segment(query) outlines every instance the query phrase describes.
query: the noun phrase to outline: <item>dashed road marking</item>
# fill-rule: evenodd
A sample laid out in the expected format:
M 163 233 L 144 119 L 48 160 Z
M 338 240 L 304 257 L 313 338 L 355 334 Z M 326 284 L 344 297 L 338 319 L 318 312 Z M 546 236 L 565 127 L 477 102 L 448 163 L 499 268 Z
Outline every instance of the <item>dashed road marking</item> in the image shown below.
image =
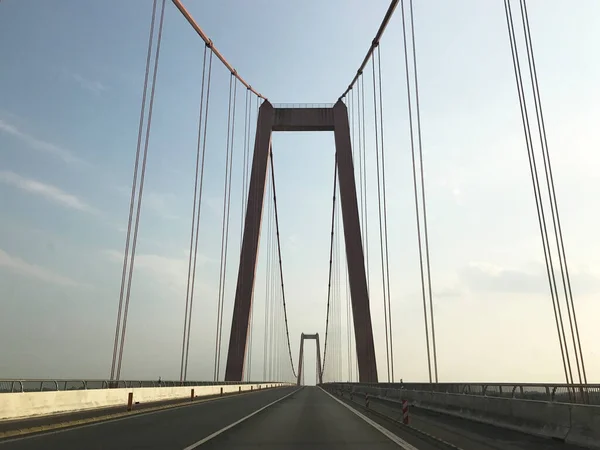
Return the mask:
M 250 418 L 266 409 L 275 404 L 287 398 L 301 390 L 303 388 L 299 388 L 284 396 L 262 407 L 248 415 L 215 432 L 208 436 L 184 448 L 183 450 L 192 450 L 209 441 L 213 439 L 224 432 L 234 427 Z

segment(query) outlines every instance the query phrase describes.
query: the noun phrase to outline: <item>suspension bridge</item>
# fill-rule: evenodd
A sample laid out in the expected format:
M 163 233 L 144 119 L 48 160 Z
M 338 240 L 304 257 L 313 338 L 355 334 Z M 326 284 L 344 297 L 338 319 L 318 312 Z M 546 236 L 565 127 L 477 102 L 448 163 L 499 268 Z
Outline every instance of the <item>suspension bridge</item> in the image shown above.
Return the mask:
M 180 0 L 145 2 L 151 10 L 128 211 L 123 250 L 117 256 L 121 265 L 114 332 L 110 337 L 112 353 L 106 376 L 94 379 L 0 378 L 0 447 L 11 449 L 58 448 L 147 448 L 151 449 L 254 448 L 553 449 L 600 448 L 600 385 L 589 382 L 582 336 L 557 197 L 552 160 L 526 0 L 503 0 L 505 30 L 510 49 L 516 114 L 522 124 L 522 151 L 526 154 L 537 227 L 551 314 L 556 358 L 563 379 L 555 383 L 505 382 L 447 382 L 437 345 L 445 338 L 436 331 L 436 296 L 428 218 L 426 159 L 419 87 L 418 41 L 413 0 L 392 0 L 356 72 L 348 74 L 349 84 L 331 93 L 331 103 L 274 103 L 238 72 Z M 128 336 L 138 254 L 147 170 L 154 117 L 162 113 L 155 104 L 166 15 L 168 10 L 182 19 L 202 46 L 193 161 L 190 168 L 193 178 L 185 264 L 178 267 L 186 295 L 170 300 L 182 304 L 175 377 L 134 380 L 124 375 L 128 357 Z M 289 313 L 288 261 L 282 258 L 281 188 L 287 180 L 276 175 L 277 152 L 273 133 L 332 133 L 334 153 L 329 190 L 319 195 L 329 198 L 327 285 L 322 287 L 320 322 L 296 335 L 290 325 L 299 318 Z M 398 126 L 386 118 L 394 97 L 385 90 L 393 84 L 403 87 L 408 141 L 402 144 L 409 153 L 414 234 L 418 252 L 419 310 L 422 318 L 425 381 L 404 382 L 406 366 L 415 364 L 398 354 L 398 333 L 405 321 L 393 312 L 397 296 L 390 261 L 399 250 L 390 243 L 395 232 L 388 219 L 396 207 L 389 185 L 395 174 L 389 160 L 398 149 L 389 144 L 389 132 Z M 216 295 L 207 295 L 201 273 L 203 236 L 210 235 L 211 245 L 218 250 L 218 270 L 210 275 Z M 382 68 L 382 45 L 392 46 L 404 72 L 388 76 Z M 204 379 L 194 378 L 194 341 L 207 341 L 211 355 L 203 354 Z M 215 157 L 224 173 L 217 202 L 206 193 Z M 226 125 L 219 130 L 210 126 L 215 100 L 226 113 Z M 0 131 L 22 141 L 24 134 L 0 120 Z M 2 183 L 24 186 L 13 172 L 0 172 Z M 200 302 L 202 311 L 216 311 L 216 318 L 195 323 Z M 386 30 L 397 26 L 402 42 L 386 42 Z M 208 226 L 203 214 L 210 207 L 218 218 Z M 63 196 L 62 202 L 83 210 L 88 207 Z M 8 265 L 9 254 L 0 254 L 1 265 Z M 315 348 L 314 366 L 305 356 Z M 214 100 L 220 86 L 227 97 Z M 310 218 L 312 210 L 296 213 Z M 45 146 L 48 154 L 61 149 Z M 242 202 L 233 205 L 237 191 Z M 316 387 L 305 381 L 314 376 Z

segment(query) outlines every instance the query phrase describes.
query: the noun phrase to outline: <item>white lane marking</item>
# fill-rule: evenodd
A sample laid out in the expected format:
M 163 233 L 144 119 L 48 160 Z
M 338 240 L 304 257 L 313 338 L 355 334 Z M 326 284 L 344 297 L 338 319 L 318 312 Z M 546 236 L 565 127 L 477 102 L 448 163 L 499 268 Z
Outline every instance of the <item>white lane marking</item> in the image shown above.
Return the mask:
M 226 431 L 234 427 L 250 418 L 273 405 L 298 392 L 303 388 L 299 388 L 288 394 L 266 405 L 246 416 L 217 431 L 206 437 L 184 448 L 183 450 L 192 450 L 209 441 Z
M 192 407 L 199 407 L 203 405 L 212 403 L 216 401 L 223 401 L 240 397 L 248 394 L 262 392 L 258 390 L 253 391 L 247 391 L 239 394 L 221 397 L 216 397 L 199 401 L 198 403 L 194 403 L 179 405 L 162 409 L 145 412 L 143 411 L 122 417 L 112 419 L 102 420 L 88 424 L 78 425 L 75 423 L 71 426 L 66 427 L 47 432 L 43 431 L 36 432 L 26 435 L 12 438 L 0 439 L 0 446 L 18 441 L 45 437 L 51 435 L 107 424 L 120 421 L 133 419 L 185 408 Z
M 351 407 L 328 392 L 319 386 L 319 388 L 337 402 L 362 419 L 374 428 L 380 432 L 393 442 L 405 450 L 418 450 L 417 448 L 395 435 L 385 428 Z

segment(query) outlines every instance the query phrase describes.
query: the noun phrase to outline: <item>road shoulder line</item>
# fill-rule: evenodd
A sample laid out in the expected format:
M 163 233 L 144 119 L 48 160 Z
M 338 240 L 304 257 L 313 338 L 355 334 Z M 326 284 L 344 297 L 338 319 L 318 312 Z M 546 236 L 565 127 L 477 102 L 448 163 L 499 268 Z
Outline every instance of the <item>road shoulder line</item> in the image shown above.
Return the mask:
M 382 426 L 361 413 L 340 400 L 319 386 L 322 391 L 334 400 L 346 408 L 354 414 L 370 425 L 400 447 L 405 450 L 418 450 L 417 448 L 400 438 Z

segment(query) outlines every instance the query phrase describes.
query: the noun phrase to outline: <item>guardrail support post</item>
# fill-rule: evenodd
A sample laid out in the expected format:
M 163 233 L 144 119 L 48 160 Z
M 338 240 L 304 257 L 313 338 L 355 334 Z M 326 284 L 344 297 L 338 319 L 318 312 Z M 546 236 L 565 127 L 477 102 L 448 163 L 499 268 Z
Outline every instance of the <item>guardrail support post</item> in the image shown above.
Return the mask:
M 133 400 L 133 392 L 129 392 L 128 395 L 127 411 L 131 411 L 132 410 Z
M 194 394 L 194 390 L 192 387 L 191 392 L 191 401 L 193 401 L 195 396 Z

